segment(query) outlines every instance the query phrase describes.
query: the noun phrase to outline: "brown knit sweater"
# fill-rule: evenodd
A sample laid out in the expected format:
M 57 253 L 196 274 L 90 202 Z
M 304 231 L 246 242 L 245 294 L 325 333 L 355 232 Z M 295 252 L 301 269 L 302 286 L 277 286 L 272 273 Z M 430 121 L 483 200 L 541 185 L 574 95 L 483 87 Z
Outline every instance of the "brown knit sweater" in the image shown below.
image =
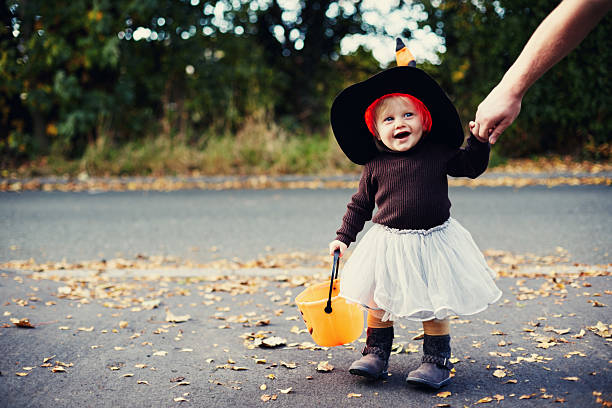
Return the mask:
M 443 223 L 449 218 L 451 205 L 448 195 L 447 175 L 476 178 L 487 169 L 490 147 L 488 143 L 481 143 L 471 134 L 465 148 L 455 149 L 445 145 L 431 143 L 425 138 L 409 151 L 397 154 L 382 152 L 364 166 L 357 193 L 353 195 L 343 219 L 342 227 L 337 231 L 337 239 L 348 245 L 355 240 L 367 220 L 396 229 L 428 229 Z M 379 208 L 372 219 L 372 215 L 375 205 Z

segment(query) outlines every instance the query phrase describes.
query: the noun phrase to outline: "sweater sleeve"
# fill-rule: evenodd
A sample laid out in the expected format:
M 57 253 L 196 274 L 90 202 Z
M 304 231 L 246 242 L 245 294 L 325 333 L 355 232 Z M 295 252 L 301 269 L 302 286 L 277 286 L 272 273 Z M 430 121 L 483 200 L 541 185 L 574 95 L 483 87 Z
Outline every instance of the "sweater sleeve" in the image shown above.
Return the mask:
M 358 233 L 363 229 L 365 222 L 371 219 L 375 204 L 375 198 L 376 188 L 372 176 L 371 166 L 367 163 L 364 167 L 357 192 L 353 195 L 351 200 L 347 206 L 347 210 L 343 218 L 342 226 L 336 231 L 337 235 L 336 239 L 344 243 L 348 246 L 355 241 Z
M 489 158 L 490 146 L 488 142 L 481 142 L 472 135 L 470 135 L 465 148 L 458 149 L 455 154 L 451 157 L 447 164 L 447 174 L 456 177 L 468 177 L 474 179 L 483 173 L 487 169 Z

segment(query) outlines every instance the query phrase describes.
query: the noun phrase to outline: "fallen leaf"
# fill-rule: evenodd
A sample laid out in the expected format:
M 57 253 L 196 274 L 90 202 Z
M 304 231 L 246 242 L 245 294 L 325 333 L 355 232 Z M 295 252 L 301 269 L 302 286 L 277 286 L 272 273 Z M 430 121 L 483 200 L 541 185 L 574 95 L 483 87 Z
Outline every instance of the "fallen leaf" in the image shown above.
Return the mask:
M 293 363 L 289 363 L 282 361 L 280 361 L 280 365 L 284 366 L 285 367 L 290 369 L 294 369 L 297 368 L 297 363 L 291 362 Z
M 267 385 L 266 384 L 262 384 L 260 387 L 260 390 L 265 391 L 267 389 Z
M 498 369 L 493 372 L 493 376 L 497 377 L 498 378 L 502 378 L 506 376 L 507 375 L 505 371 Z
M 155 351 L 153 354 L 153 356 L 166 356 L 168 354 L 167 351 Z
M 292 391 L 292 387 L 290 387 L 286 389 L 279 389 L 279 391 L 283 394 L 287 394 L 291 392 Z
M 166 321 L 169 322 L 178 323 L 185 322 L 191 319 L 191 316 L 187 314 L 188 315 L 183 315 L 177 316 L 179 315 L 175 315 L 168 309 L 170 308 L 166 308 Z
M 444 391 L 436 394 L 436 396 L 442 398 L 446 398 L 453 394 L 449 391 Z
M 249 368 L 247 367 L 236 366 L 232 366 L 231 369 L 235 371 L 242 371 L 249 370 Z
M 149 385 L 148 381 L 143 380 L 139 380 L 138 379 L 137 384 L 142 384 Z
M 179 382 L 171 387 L 170 388 L 170 389 L 181 386 L 185 386 L 190 385 L 190 382 L 182 381 L 180 382 Z
M 349 398 L 358 398 L 362 397 L 362 394 L 354 393 L 350 393 L 346 396 Z
M 485 397 L 480 399 L 474 404 L 488 403 L 493 401 L 493 398 L 489 397 Z
M 176 402 L 188 402 L 190 401 L 182 397 L 175 397 L 174 400 Z
M 76 330 L 80 330 L 79 331 L 91 332 L 95 329 L 94 328 L 92 325 L 91 327 L 85 328 L 86 327 L 81 327 Z
M 120 321 L 119 326 L 119 327 L 123 329 L 128 327 L 128 324 L 130 324 L 126 321 Z
M 579 378 L 577 377 L 564 377 L 561 379 L 565 380 L 570 381 L 579 381 Z
M 553 329 L 554 332 L 560 335 L 566 334 L 570 332 L 571 330 L 571 328 L 566 328 L 568 329 Z
M 274 336 L 273 336 L 261 340 L 261 347 L 267 347 L 272 348 L 277 347 L 282 345 L 286 345 L 286 339 L 280 337 Z
M 330 362 L 327 361 L 322 361 L 318 363 L 317 367 L 317 371 L 322 372 L 329 372 L 333 370 L 334 368 L 334 366 L 328 363 Z
M 56 366 L 52 368 L 51 371 L 55 373 L 58 372 L 63 372 L 67 371 L 62 367 L 60 366 Z
M 124 374 L 123 377 L 132 377 L 135 375 L 132 373 L 126 373 L 128 374 Z
M 29 372 L 20 372 L 16 373 L 17 376 L 24 377 L 30 374 Z
M 36 328 L 30 322 L 28 318 L 17 319 L 15 318 L 11 318 L 10 320 L 16 327 L 25 328 Z

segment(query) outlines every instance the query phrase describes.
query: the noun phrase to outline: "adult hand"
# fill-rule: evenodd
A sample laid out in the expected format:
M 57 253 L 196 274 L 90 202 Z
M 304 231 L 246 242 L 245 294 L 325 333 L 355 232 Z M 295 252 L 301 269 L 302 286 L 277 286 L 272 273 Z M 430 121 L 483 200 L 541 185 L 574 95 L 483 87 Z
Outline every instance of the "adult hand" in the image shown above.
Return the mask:
M 347 248 L 346 244 L 338 240 L 335 240 L 329 243 L 329 251 L 332 257 L 335 251 L 335 250 L 339 249 L 340 251 L 340 256 L 342 256 L 344 252 Z
M 499 87 L 498 84 L 479 105 L 475 117 L 475 125 L 471 132 L 480 140 L 484 142 L 487 138 L 492 145 L 497 141 L 499 137 L 510 124 L 512 124 L 520 112 L 522 97 Z

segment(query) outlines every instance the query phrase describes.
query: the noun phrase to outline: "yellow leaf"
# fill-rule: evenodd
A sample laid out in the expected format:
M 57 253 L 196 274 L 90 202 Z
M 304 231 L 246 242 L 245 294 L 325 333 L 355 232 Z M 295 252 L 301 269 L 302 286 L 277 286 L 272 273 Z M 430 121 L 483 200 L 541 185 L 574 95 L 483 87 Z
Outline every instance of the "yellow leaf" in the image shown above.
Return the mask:
M 292 387 L 290 387 L 286 389 L 279 389 L 279 391 L 283 394 L 287 394 L 291 392 L 292 391 Z
M 505 372 L 502 370 L 498 369 L 494 371 L 493 376 L 494 376 L 498 378 L 502 378 L 506 376 L 506 372 Z
M 266 384 L 262 384 L 260 387 L 260 391 L 261 390 L 265 391 L 267 389 L 267 385 Z
M 143 380 L 139 380 L 138 379 L 137 384 L 142 384 L 149 385 L 148 381 Z
M 285 367 L 290 369 L 294 369 L 297 368 L 297 364 L 293 362 L 292 363 L 288 363 L 283 361 L 280 361 L 280 365 L 281 365 Z
M 30 374 L 28 373 L 30 372 L 19 372 L 15 374 L 18 376 L 23 377 L 24 377 Z
M 493 401 L 493 398 L 489 397 L 485 397 L 480 399 L 475 403 L 477 404 L 484 403 L 488 403 Z
M 119 326 L 120 328 L 124 329 L 124 328 L 128 327 L 128 322 L 126 321 L 120 321 Z
M 328 363 L 330 362 L 327 361 L 322 361 L 318 363 L 317 367 L 317 371 L 322 372 L 328 372 L 333 370 L 334 368 L 334 366 Z
M 453 394 L 449 391 L 444 391 L 436 394 L 436 396 L 442 398 L 446 398 Z
M 577 377 L 564 377 L 561 379 L 565 380 L 570 381 L 579 381 L 579 378 Z
M 350 393 L 346 396 L 349 398 L 358 398 L 362 397 L 362 394 L 354 393 Z
M 132 377 L 135 375 L 132 373 L 126 373 L 128 374 L 124 374 L 123 377 Z
M 177 402 L 186 402 L 190 401 L 188 400 L 183 397 L 178 397 L 174 398 L 174 401 Z

